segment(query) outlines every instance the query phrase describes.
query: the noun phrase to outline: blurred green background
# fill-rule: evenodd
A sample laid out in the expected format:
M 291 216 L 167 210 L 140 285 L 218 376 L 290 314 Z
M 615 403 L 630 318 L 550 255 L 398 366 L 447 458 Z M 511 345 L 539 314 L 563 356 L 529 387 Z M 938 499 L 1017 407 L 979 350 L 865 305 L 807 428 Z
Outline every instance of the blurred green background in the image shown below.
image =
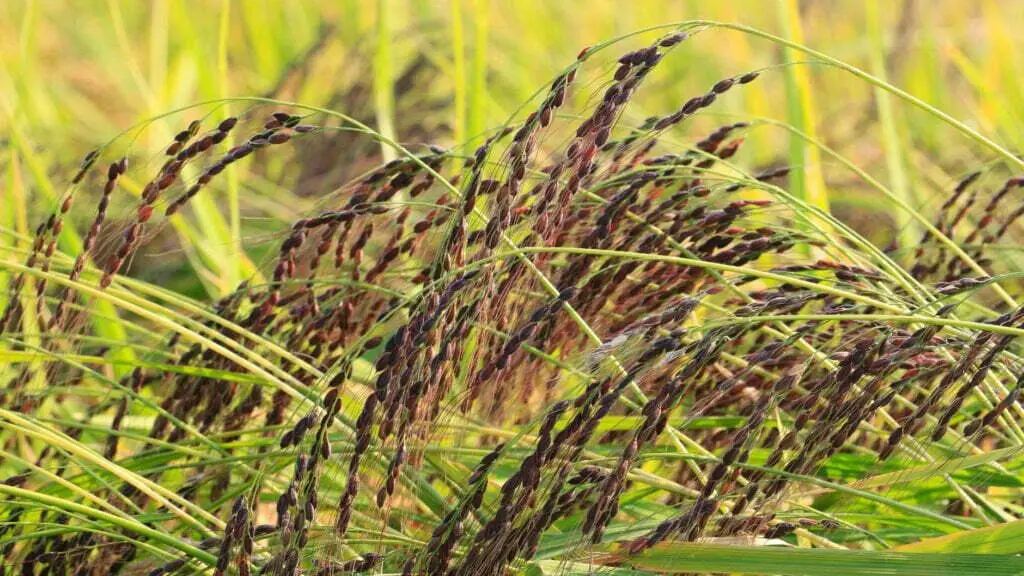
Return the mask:
M 487 0 L 346 2 L 246 0 L 5 0 L 0 9 L 0 227 L 17 234 L 0 240 L 14 248 L 60 197 L 81 155 L 140 121 L 176 109 L 229 96 L 259 95 L 331 108 L 352 115 L 404 142 L 463 143 L 513 117 L 526 116 L 521 106 L 588 45 L 659 25 L 698 18 L 747 24 L 808 45 L 884 78 L 1014 151 L 1024 140 L 1020 56 L 1024 1 L 854 0 L 614 1 Z M 712 28 L 687 42 L 663 64 L 624 119 L 627 124 L 674 108 L 723 77 L 770 66 L 768 74 L 694 123 L 694 131 L 743 118 L 782 121 L 828 145 L 924 212 L 937 206 L 957 178 L 992 159 L 949 127 L 845 73 L 819 64 L 780 66 L 807 58 L 750 35 Z M 388 155 L 372 142 L 334 139 L 316 152 L 268 166 L 244 165 L 174 222 L 174 230 L 138 259 L 131 272 L 194 295 L 220 296 L 259 267 L 263 242 L 288 221 L 313 208 L 317 198 Z M 881 244 L 898 237 L 911 242 L 917 233 L 863 181 L 790 131 L 769 125 L 750 132 L 741 158 L 752 167 L 788 163 L 798 167 L 794 190 L 827 207 Z M 156 162 L 170 136 L 198 114 L 194 111 L 165 118 L 122 145 L 134 157 Z M 141 174 L 122 182 L 128 194 L 139 194 Z M 665 30 L 625 40 L 637 45 Z M 79 225 L 88 225 L 89 209 L 81 209 Z M 134 202 L 121 198 L 126 214 Z

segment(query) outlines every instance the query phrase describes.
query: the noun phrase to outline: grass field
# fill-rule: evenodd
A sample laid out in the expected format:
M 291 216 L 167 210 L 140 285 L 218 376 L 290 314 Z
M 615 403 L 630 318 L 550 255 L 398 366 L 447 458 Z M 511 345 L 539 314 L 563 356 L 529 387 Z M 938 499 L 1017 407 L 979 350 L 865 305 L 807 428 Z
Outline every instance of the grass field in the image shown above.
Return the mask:
M 704 574 L 1024 574 L 1022 291 L 1024 87 L 1020 81 L 1024 3 L 943 1 L 521 2 L 450 1 L 12 0 L 0 4 L 0 564 L 5 574 Z

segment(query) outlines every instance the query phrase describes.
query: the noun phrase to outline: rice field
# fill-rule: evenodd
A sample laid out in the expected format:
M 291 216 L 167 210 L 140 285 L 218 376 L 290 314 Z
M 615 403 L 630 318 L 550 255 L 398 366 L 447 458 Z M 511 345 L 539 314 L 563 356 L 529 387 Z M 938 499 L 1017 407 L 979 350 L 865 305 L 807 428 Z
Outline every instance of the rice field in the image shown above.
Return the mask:
M 888 574 L 1018 574 L 1024 572 L 1024 428 L 1020 243 L 1024 214 L 1019 29 L 1024 5 L 1013 2 L 615 2 L 363 2 L 14 0 L 0 6 L 0 560 L 3 574 L 427 575 Z

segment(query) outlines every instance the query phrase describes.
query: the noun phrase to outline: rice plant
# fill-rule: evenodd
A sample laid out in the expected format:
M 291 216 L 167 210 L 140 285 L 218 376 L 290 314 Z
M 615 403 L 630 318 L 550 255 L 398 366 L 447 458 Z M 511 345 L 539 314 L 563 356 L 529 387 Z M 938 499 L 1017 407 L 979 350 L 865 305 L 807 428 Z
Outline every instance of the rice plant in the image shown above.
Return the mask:
M 424 575 L 732 573 L 787 574 L 1015 574 L 1021 572 L 1021 377 L 1018 336 L 1024 333 L 1019 274 L 1000 254 L 1019 232 L 1024 161 L 973 129 L 868 72 L 755 28 L 692 20 L 587 47 L 505 122 L 451 149 L 386 133 L 363 110 L 313 106 L 262 97 L 218 99 L 167 114 L 181 129 L 155 153 L 140 144 L 152 135 L 147 121 L 83 156 L 50 214 L 0 264 L 9 279 L 0 324 L 3 364 L 0 532 L 4 569 L 12 573 L 318 575 L 357 573 Z M 760 118 L 729 118 L 707 132 L 693 126 L 720 103 L 759 83 L 780 83 L 797 63 L 725 74 L 653 116 L 637 119 L 629 107 L 681 45 L 725 28 L 751 34 L 847 73 L 948 125 L 992 160 L 952 182 L 936 210 L 921 211 L 798 126 L 782 127 L 890 199 L 921 235 L 880 246 L 828 211 L 798 180 L 806 165 L 750 165 L 741 154 L 747 134 L 779 126 Z M 170 238 L 221 225 L 196 207 L 245 160 L 254 167 L 246 177 L 315 195 L 315 206 L 288 227 L 246 236 L 236 264 L 247 279 L 213 302 L 132 274 L 135 259 L 159 260 Z M 198 244 L 187 257 L 201 263 L 220 247 Z M 783 148 L 758 153 L 787 159 Z

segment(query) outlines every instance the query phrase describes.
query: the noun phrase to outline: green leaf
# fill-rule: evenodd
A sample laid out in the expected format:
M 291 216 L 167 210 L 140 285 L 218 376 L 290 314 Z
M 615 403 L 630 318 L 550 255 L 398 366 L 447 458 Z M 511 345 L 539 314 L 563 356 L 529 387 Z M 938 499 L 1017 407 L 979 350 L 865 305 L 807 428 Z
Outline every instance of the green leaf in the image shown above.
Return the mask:
M 1024 571 L 1024 558 L 998 554 L 949 554 L 795 548 L 757 547 L 741 547 L 705 544 L 673 543 L 658 546 L 637 557 L 624 560 L 621 565 L 659 573 L 695 572 L 699 573 L 722 572 L 748 574 L 768 574 L 784 576 L 878 576 L 883 575 L 914 576 L 1011 575 Z
M 928 539 L 897 547 L 896 550 L 909 552 L 952 553 L 1019 554 L 1024 553 L 1024 520 L 1016 521 L 973 530 L 967 530 Z
M 980 454 L 950 459 L 874 476 L 852 483 L 851 486 L 862 489 L 875 487 L 896 485 L 934 477 L 938 475 L 960 471 L 998 461 L 1021 451 L 1020 447 L 1012 447 L 987 452 Z

